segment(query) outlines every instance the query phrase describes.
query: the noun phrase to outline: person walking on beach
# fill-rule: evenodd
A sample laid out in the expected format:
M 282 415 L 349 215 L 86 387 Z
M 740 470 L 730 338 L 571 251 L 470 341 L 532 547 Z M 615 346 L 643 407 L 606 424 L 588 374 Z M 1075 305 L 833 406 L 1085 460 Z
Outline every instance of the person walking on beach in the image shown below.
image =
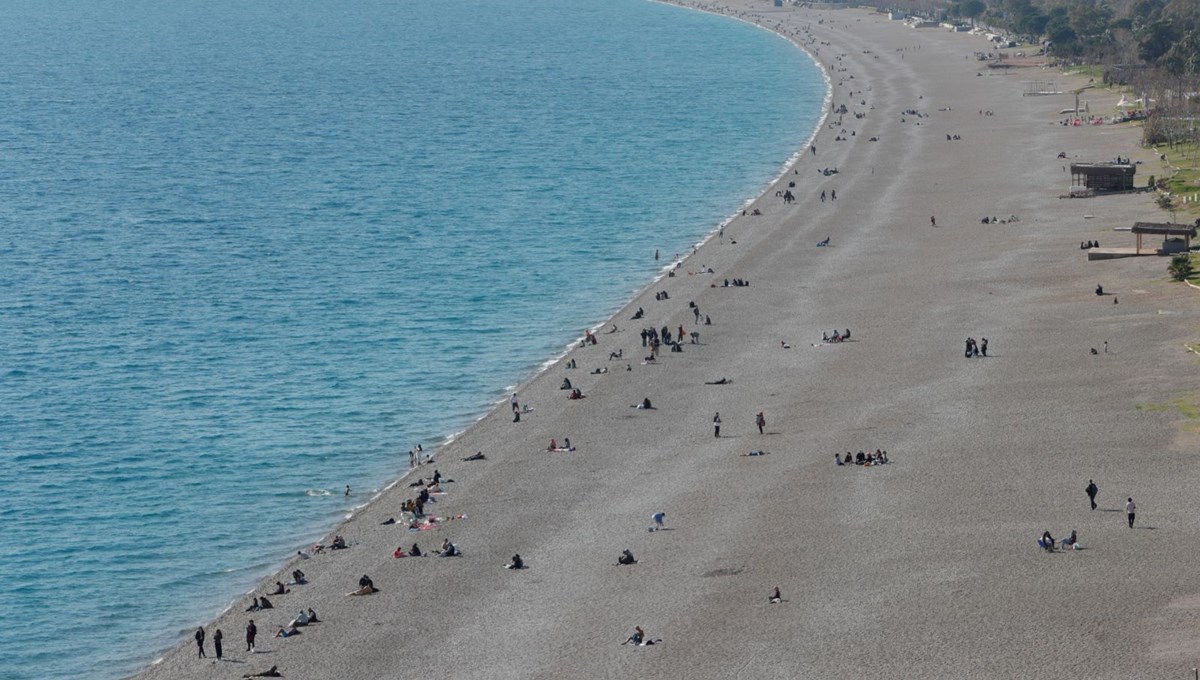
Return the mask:
M 1098 492 L 1098 487 L 1093 480 L 1089 480 L 1089 483 L 1085 490 L 1089 498 L 1091 509 L 1094 511 L 1097 507 L 1095 499 Z
M 931 216 L 930 221 L 931 219 L 931 226 L 936 227 L 936 221 L 935 216 Z
M 721 418 L 718 411 L 714 416 L 713 420 L 714 430 L 714 437 L 719 438 L 720 436 Z
M 764 430 L 765 424 L 765 418 L 764 413 L 760 411 L 756 417 L 756 424 L 760 433 L 762 435 Z
M 1134 527 L 1136 513 L 1136 505 L 1130 496 L 1127 500 L 1126 509 L 1129 529 Z
M 255 649 L 255 640 L 257 629 L 253 620 L 249 620 L 246 630 L 246 651 L 249 652 L 254 653 Z
M 206 658 L 206 654 L 204 649 L 205 633 L 204 628 L 199 627 L 196 631 L 194 636 L 198 647 L 198 658 Z
M 215 652 L 215 656 L 218 661 L 222 660 L 223 652 L 222 646 L 223 634 L 219 628 L 214 631 L 212 638 Z

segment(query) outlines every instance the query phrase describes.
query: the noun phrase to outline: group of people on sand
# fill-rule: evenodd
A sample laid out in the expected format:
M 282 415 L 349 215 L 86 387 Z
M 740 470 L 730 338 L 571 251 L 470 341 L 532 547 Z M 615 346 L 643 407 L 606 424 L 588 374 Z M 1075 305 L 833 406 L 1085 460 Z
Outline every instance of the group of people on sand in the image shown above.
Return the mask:
M 571 443 L 569 437 L 565 437 L 561 445 L 557 442 L 555 438 L 550 439 L 547 451 L 552 452 L 572 452 L 576 450 L 574 446 Z
M 1077 532 L 1073 529 L 1068 537 L 1062 539 L 1061 543 L 1057 543 L 1049 531 L 1044 531 L 1042 536 L 1037 540 L 1039 547 L 1048 552 L 1055 552 L 1057 545 L 1060 550 L 1077 549 L 1081 548 L 1078 542 Z
M 889 463 L 887 452 L 876 448 L 876 451 L 872 453 L 861 450 L 852 456 L 851 452 L 846 452 L 844 459 L 835 452 L 835 463 L 839 466 L 849 465 L 872 466 L 885 464 Z
M 731 279 L 725 279 L 722 287 L 744 287 L 750 285 L 748 279 L 737 278 Z
M 822 343 L 838 343 L 851 340 L 851 331 L 847 328 L 843 333 L 836 329 L 833 330 L 831 335 L 825 332 L 822 333 Z
M 1081 250 L 1088 250 L 1094 248 L 1099 248 L 1101 244 L 1094 240 L 1088 240 L 1090 241 L 1081 242 L 1080 247 Z
M 987 357 L 988 343 L 987 338 L 982 338 L 978 343 L 974 338 L 968 337 L 965 342 L 965 352 L 964 356 L 967 358 L 980 357 Z

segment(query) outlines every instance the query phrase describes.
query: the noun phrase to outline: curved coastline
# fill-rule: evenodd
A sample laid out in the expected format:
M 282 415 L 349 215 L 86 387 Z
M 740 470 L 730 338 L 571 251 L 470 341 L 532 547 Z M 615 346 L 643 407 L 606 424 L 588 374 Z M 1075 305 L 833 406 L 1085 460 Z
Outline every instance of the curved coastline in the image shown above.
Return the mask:
M 408 671 L 478 677 L 729 677 L 856 677 L 862 674 L 1026 678 L 1054 663 L 1066 677 L 1160 677 L 1179 670 L 1187 655 L 1156 642 L 1184 627 L 1191 581 L 1181 585 L 1177 567 L 1200 542 L 1197 508 L 1187 491 L 1187 457 L 1155 458 L 1172 465 L 1146 466 L 1143 458 L 1180 449 L 1169 414 L 1130 408 L 1193 387 L 1176 342 L 1178 318 L 1154 312 L 1161 305 L 1200 319 L 1195 301 L 1161 285 L 1157 262 L 1128 260 L 1093 269 L 1063 244 L 1103 232 L 1046 189 L 1061 178 L 1058 161 L 1026 153 L 1067 148 L 1080 155 L 1129 154 L 1128 130 L 1071 130 L 1053 125 L 1054 101 L 1023 101 L 1014 80 L 977 77 L 969 56 L 979 40 L 956 34 L 916 33 L 859 11 L 789 10 L 790 16 L 835 18 L 815 28 L 871 109 L 849 140 L 823 124 L 815 131 L 820 159 L 809 163 L 794 207 L 768 198 L 784 177 L 755 200 L 764 216 L 732 219 L 721 243 L 707 238 L 700 250 L 717 275 L 688 271 L 655 280 L 612 318 L 644 305 L 649 325 L 692 325 L 689 299 L 715 317 L 702 342 L 625 370 L 603 359 L 613 349 L 645 354 L 631 334 L 599 335 L 601 346 L 570 349 L 584 370 L 565 373 L 588 394 L 585 402 L 563 400 L 555 374 L 540 369 L 518 389 L 537 409 L 517 425 L 498 407 L 439 451 L 441 471 L 453 477 L 445 513 L 469 513 L 469 521 L 397 538 L 379 501 L 339 526 L 357 546 L 305 563 L 314 583 L 301 598 L 330 622 L 248 658 L 252 672 L 276 662 L 287 676 L 369 678 Z M 1152 519 L 1156 532 L 1129 531 L 1122 516 L 1089 511 L 1071 484 L 1080 475 L 1095 474 L 1113 507 L 1126 490 L 1171 507 Z M 466 553 L 460 560 L 393 560 L 385 551 L 415 539 L 453 539 Z M 1071 522 L 1088 551 L 1050 556 L 1033 550 L 1033 528 Z M 183 643 L 146 678 L 214 678 Z M 827 454 L 849 448 L 889 449 L 892 463 L 882 467 L 833 466 Z M 993 357 L 966 360 L 958 337 L 981 330 L 993 338 Z M 1119 202 L 1100 199 L 1112 219 L 1133 219 L 1150 201 L 1137 197 Z M 342 597 L 359 573 L 370 573 L 383 590 L 369 599 Z M 1122 350 L 1113 362 L 1078 351 L 1102 335 Z M 619 642 L 637 624 L 664 645 L 632 650 Z M 1121 305 L 1099 304 L 1089 285 L 1098 274 L 1121 295 Z M 1011 208 L 1020 223 L 980 227 L 978 215 Z M 854 327 L 853 343 L 821 344 L 820 329 Z M 546 438 L 568 435 L 580 450 L 548 453 Z M 611 562 L 621 547 L 634 550 L 640 563 L 623 568 Z M 671 531 L 646 531 L 650 513 L 663 510 Z M 842 167 L 840 176 L 812 181 L 817 162 Z M 516 551 L 530 568 L 518 574 L 500 566 Z M 749 288 L 725 288 L 717 277 L 751 278 Z M 236 639 L 240 616 L 224 620 L 227 638 Z M 767 432 L 752 427 L 755 411 L 766 412 Z M 478 447 L 488 461 L 455 462 Z M 817 201 L 827 187 L 841 191 L 841 200 Z M 648 394 L 656 410 L 630 410 Z M 724 431 L 712 430 L 713 412 L 724 414 Z M 772 587 L 783 589 L 782 602 L 767 601 Z M 813 247 L 833 233 L 833 247 Z
M 744 18 L 668 0 L 647 0 L 653 3 L 736 21 L 761 29 L 784 40 L 805 54 L 824 82 L 824 91 L 819 115 L 805 141 L 793 151 L 777 173 L 764 183 L 760 191 L 743 200 L 736 209 L 723 218 L 676 260 L 669 261 L 645 283 L 615 305 L 615 312 L 588 327 L 591 331 L 597 331 L 618 320 L 622 313 L 655 285 L 696 255 L 695 250 L 709 242 L 741 215 L 741 210 L 760 202 L 803 157 L 803 152 L 817 136 L 828 117 L 833 94 L 832 80 L 809 50 L 790 36 Z M 466 427 L 443 435 L 434 446 L 427 450 L 422 465 L 436 464 L 439 455 L 483 421 L 501 411 L 508 405 L 508 393 L 520 390 L 565 360 L 572 350 L 577 347 L 584 336 L 580 335 L 573 338 L 558 352 L 538 364 L 517 383 L 505 386 L 497 400 L 474 416 Z M 419 465 L 381 483 L 366 501 L 353 506 L 333 524 L 297 544 L 304 548 L 314 542 L 326 542 L 363 512 L 374 509 L 400 485 L 426 469 Z M 229 571 L 264 571 L 268 574 L 220 609 L 213 621 L 218 621 L 230 614 L 236 614 L 237 603 L 287 575 L 299 563 L 293 554 L 279 562 L 268 559 L 261 564 L 238 567 Z M 163 663 L 171 653 L 188 647 L 191 629 L 180 631 L 185 640 L 158 652 L 135 677 L 139 677 Z

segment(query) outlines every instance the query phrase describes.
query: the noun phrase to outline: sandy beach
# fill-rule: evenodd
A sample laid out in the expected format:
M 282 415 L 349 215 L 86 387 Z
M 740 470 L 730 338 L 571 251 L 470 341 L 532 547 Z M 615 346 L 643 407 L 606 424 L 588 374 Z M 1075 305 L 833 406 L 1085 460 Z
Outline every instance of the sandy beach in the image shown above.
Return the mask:
M 1185 561 L 1200 549 L 1200 498 L 1188 488 L 1196 467 L 1196 356 L 1186 350 L 1200 319 L 1200 292 L 1166 280 L 1166 257 L 1087 262 L 1080 241 L 1132 247 L 1133 235 L 1112 231 L 1139 221 L 1170 221 L 1147 194 L 1063 200 L 1071 181 L 1064 163 L 1127 156 L 1140 161 L 1137 185 L 1164 170 L 1133 126 L 1061 127 L 1058 111 L 1074 103 L 1068 96 L 1022 97 L 1022 80 L 1057 80 L 1064 91 L 1083 84 L 1040 68 L 992 75 L 970 55 L 990 48 L 982 37 L 905 26 L 869 11 L 771 8 L 767 3 L 729 0 L 711 8 L 763 25 L 806 45 L 832 80 L 832 103 L 849 111 L 830 115 L 796 168 L 751 206 L 763 214 L 738 218 L 596 331 L 597 344 L 580 348 L 518 389 L 520 402 L 534 409 L 516 422 L 504 403 L 413 474 L 454 479 L 426 510 L 439 517 L 467 516 L 418 533 L 404 526 L 399 506 L 416 491 L 401 482 L 337 530 L 351 547 L 286 565 L 304 570 L 310 582 L 274 598 L 274 610 L 245 614 L 249 598 L 204 629 L 224 631 L 225 661 L 198 660 L 190 634 L 138 679 L 236 678 L 276 666 L 286 678 L 627 678 L 1027 678 L 1041 673 L 1070 678 L 1183 678 L 1198 661 L 1200 582 Z M 682 326 L 700 338 L 647 364 L 640 329 Z M 448 537 L 463 556 L 393 559 L 396 546 L 435 549 Z M 887 466 L 834 466 L 833 455 L 886 449 Z M 312 607 L 322 621 L 287 639 L 271 637 L 301 609 Z M 1061 539 L 1075 529 L 1083 549 L 1049 554 L 1035 544 L 1044 530 Z M 1118 92 L 1087 90 L 1092 112 L 1111 110 Z M 650 647 L 621 645 L 636 625 L 663 643 Z M 963 358 L 966 337 L 989 340 L 988 358 Z M 259 629 L 256 653 L 245 653 L 244 629 L 251 617 Z M 347 598 L 367 573 L 381 592 Z M 850 328 L 851 342 L 822 344 L 822 333 Z M 577 450 L 547 453 L 548 441 L 566 436 Z M 1136 528 L 1126 525 L 1126 497 L 1138 503 Z M 1094 512 L 1083 489 L 1091 478 L 1100 488 Z M 656 511 L 666 512 L 665 531 L 647 531 Z M 638 557 L 635 565 L 614 564 L 624 548 Z M 564 377 L 587 398 L 568 401 Z M 695 325 L 691 301 L 713 324 Z M 502 568 L 515 552 L 529 568 Z M 767 603 L 776 586 L 784 602 Z M 632 409 L 646 397 L 655 409 Z M 460 461 L 481 450 L 487 460 Z

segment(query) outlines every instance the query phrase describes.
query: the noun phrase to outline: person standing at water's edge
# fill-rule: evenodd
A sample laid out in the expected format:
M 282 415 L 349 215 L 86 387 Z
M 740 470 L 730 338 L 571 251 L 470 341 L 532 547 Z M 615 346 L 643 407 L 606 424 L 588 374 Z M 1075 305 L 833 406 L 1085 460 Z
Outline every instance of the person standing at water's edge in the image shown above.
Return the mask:
M 198 650 L 198 658 L 205 658 L 206 654 L 204 649 L 205 633 L 203 627 L 198 627 L 194 635 Z
M 212 638 L 216 658 L 218 661 L 222 659 L 223 651 L 222 647 L 223 633 L 219 628 L 214 631 Z
M 1095 499 L 1098 493 L 1098 487 L 1093 480 L 1089 480 L 1089 483 L 1085 490 L 1089 498 L 1091 509 L 1094 511 L 1097 507 Z
M 1136 513 L 1136 505 L 1130 496 L 1127 500 L 1126 509 L 1129 529 L 1134 527 Z

